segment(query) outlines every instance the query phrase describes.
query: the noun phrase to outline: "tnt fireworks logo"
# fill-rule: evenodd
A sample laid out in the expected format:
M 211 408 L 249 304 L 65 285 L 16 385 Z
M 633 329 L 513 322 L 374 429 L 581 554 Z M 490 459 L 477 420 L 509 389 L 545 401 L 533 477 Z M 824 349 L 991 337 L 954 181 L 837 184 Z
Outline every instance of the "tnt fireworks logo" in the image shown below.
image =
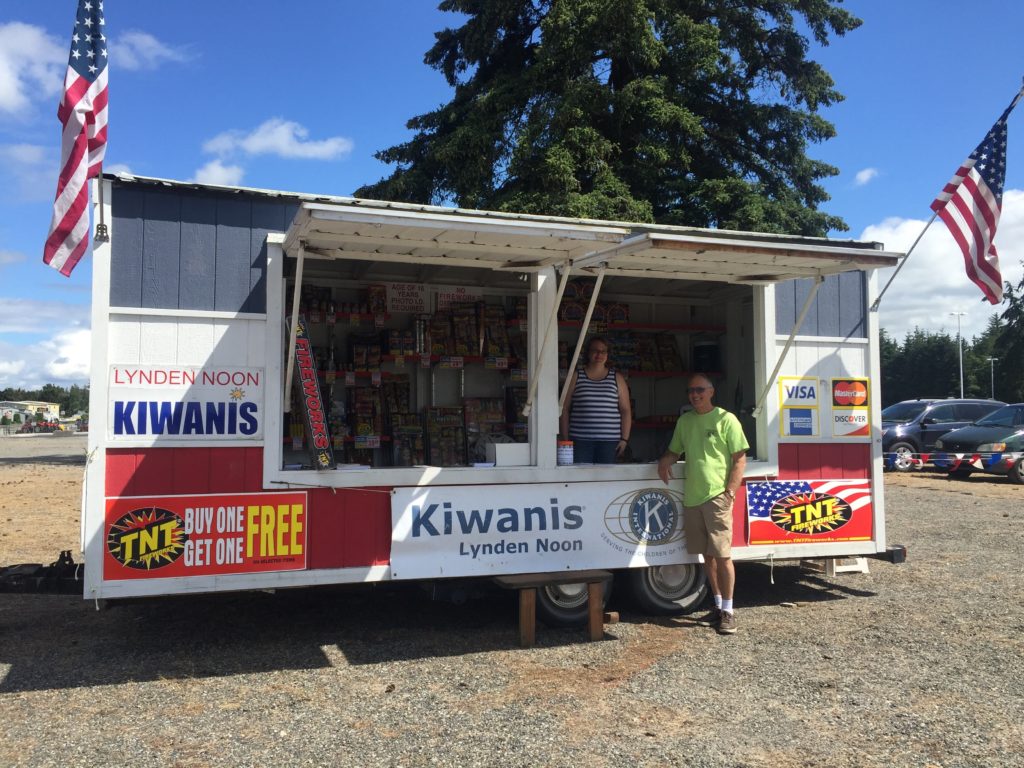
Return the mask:
M 827 483 L 796 481 L 747 483 L 749 512 L 752 518 L 767 518 L 784 531 L 795 534 L 811 535 L 832 532 L 847 524 L 853 515 L 850 503 L 834 494 L 838 492 L 848 493 L 837 483 Z M 859 484 L 863 481 L 852 481 Z M 858 495 L 862 495 L 858 487 Z
M 184 550 L 188 537 L 184 530 L 184 523 L 181 517 L 168 510 L 154 507 L 129 511 L 110 526 L 107 537 L 107 551 L 122 565 L 133 569 L 151 570 L 163 567 L 176 561 Z
M 635 546 L 639 544 L 656 545 L 665 544 L 679 540 L 682 536 L 681 517 L 682 498 L 673 491 L 650 488 L 620 496 L 610 504 L 605 513 L 605 524 L 608 531 L 614 538 Z

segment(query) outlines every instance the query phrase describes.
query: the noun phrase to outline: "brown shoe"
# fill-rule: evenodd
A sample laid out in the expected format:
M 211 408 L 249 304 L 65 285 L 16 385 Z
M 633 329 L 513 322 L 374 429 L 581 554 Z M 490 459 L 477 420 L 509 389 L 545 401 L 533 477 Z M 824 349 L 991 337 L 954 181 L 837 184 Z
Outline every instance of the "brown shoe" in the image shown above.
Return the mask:
M 737 630 L 734 613 L 722 611 L 721 618 L 717 626 L 717 630 L 719 634 L 735 634 Z
M 716 607 L 712 607 L 704 614 L 693 619 L 694 623 L 703 626 L 717 627 L 720 621 L 722 613 L 720 609 Z

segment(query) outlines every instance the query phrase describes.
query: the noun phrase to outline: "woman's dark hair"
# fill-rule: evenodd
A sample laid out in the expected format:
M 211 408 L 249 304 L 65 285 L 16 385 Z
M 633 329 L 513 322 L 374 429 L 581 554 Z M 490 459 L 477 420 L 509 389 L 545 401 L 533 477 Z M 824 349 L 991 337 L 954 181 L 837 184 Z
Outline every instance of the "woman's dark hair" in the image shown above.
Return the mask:
M 600 342 L 604 344 L 610 355 L 611 349 L 611 345 L 605 337 L 598 335 L 594 335 L 588 339 L 585 345 L 585 352 L 588 357 L 590 356 L 592 345 L 596 342 Z

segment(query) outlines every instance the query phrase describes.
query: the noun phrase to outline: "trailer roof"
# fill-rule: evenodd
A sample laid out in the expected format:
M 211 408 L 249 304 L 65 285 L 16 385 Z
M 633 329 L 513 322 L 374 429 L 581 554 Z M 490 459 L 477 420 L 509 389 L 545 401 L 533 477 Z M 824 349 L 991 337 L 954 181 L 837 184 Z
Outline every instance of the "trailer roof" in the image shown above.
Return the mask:
M 427 272 L 442 268 L 446 276 L 466 269 L 521 273 L 547 266 L 571 264 L 575 273 L 602 268 L 622 286 L 635 282 L 636 293 L 650 291 L 649 278 L 673 281 L 658 292 L 683 295 L 698 288 L 693 283 L 758 284 L 844 272 L 895 266 L 902 254 L 883 250 L 880 243 L 784 235 L 484 211 L 236 187 L 226 187 L 116 174 L 115 183 L 148 184 L 292 199 L 301 205 L 286 234 L 284 248 L 293 257 L 302 243 L 307 257 L 391 265 L 389 271 L 415 269 L 419 280 Z

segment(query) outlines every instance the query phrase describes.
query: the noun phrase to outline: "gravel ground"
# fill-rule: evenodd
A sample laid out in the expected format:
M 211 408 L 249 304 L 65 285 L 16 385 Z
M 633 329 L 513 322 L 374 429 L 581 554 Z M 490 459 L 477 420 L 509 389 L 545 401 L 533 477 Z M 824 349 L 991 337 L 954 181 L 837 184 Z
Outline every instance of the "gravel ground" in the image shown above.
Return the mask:
M 416 588 L 339 589 L 171 598 L 117 604 L 102 612 L 75 597 L 0 595 L 0 765 L 9 766 L 439 766 L 972 766 L 1024 766 L 1024 608 L 1022 600 L 1024 488 L 989 476 L 960 482 L 922 473 L 886 478 L 889 541 L 908 545 L 909 561 L 901 566 L 872 561 L 871 572 L 827 578 L 791 564 L 768 566 L 738 564 L 738 635 L 725 638 L 686 619 L 651 619 L 622 610 L 622 622 L 607 626 L 605 642 L 584 643 L 582 631 L 539 628 L 536 649 L 516 649 L 515 604 L 506 592 L 458 606 L 434 602 Z M 73 548 L 78 536 L 77 491 L 84 453 L 72 438 L 62 454 L 53 438 L 14 447 L 0 439 L 0 476 L 6 508 L 0 519 L 0 564 L 14 563 L 10 556 Z M 28 540 L 41 517 L 54 528 L 45 542 Z M 50 493 L 45 509 L 30 500 Z

